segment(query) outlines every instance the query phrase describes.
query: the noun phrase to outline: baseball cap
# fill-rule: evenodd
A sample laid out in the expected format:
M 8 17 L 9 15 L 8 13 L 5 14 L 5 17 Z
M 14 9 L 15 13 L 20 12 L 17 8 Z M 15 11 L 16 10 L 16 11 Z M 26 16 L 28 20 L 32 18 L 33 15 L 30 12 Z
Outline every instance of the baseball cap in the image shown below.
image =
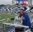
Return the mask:
M 22 7 L 19 9 L 25 11 L 23 7 Z

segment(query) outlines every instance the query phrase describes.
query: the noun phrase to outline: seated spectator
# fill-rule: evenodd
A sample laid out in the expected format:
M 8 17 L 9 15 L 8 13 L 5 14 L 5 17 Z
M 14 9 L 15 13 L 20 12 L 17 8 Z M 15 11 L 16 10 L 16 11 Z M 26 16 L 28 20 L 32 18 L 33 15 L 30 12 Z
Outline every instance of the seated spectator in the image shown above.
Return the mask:
M 14 24 L 22 24 L 22 20 L 20 14 L 20 12 L 17 13 L 19 14 L 15 17 Z

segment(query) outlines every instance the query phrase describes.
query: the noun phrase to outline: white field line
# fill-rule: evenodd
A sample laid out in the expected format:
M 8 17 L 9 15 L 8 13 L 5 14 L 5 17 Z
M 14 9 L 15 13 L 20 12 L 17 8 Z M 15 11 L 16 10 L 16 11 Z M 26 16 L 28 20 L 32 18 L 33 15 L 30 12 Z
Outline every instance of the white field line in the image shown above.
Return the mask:
M 5 20 L 7 19 L 3 19 L 1 20 Z
M 0 22 L 9 22 L 5 19 L 1 19 L 3 20 L 0 20 Z
M 7 20 L 5 19 L 0 20 L 0 22 L 4 21 L 7 22 L 11 19 L 7 18 Z
M 7 19 L 3 19 L 1 20 L 0 21 L 3 21 Z
M 10 18 L 8 18 L 6 19 L 8 20 L 4 19 L 0 20 L 1 21 L 7 20 L 6 21 L 10 20 Z M 11 16 L 13 16 L 12 14 Z M 1 18 L 1 17 L 0 16 L 0 18 Z

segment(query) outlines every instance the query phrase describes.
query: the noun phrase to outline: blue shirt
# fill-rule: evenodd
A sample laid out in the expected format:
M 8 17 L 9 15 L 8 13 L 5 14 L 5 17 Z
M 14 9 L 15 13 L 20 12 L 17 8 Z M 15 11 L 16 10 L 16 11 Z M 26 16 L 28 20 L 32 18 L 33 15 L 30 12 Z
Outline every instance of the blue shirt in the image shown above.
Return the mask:
M 23 21 L 23 25 L 27 26 L 31 26 L 30 19 L 27 13 L 25 12 L 22 16 L 24 17 Z

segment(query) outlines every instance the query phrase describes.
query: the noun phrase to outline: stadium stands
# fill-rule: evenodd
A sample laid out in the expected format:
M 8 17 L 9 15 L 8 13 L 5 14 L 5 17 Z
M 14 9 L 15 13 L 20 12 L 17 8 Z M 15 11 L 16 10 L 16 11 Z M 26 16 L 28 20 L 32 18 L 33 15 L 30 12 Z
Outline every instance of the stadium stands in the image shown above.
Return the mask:
M 0 6 L 0 11 L 6 11 L 14 13 L 18 13 L 16 12 L 20 11 L 21 6 L 23 8 L 27 11 L 25 12 L 28 12 L 30 8 L 27 6 L 24 7 L 23 5 L 16 3 L 18 4 L 16 4 L 12 6 Z M 25 9 L 25 8 L 26 8 L 27 9 Z

